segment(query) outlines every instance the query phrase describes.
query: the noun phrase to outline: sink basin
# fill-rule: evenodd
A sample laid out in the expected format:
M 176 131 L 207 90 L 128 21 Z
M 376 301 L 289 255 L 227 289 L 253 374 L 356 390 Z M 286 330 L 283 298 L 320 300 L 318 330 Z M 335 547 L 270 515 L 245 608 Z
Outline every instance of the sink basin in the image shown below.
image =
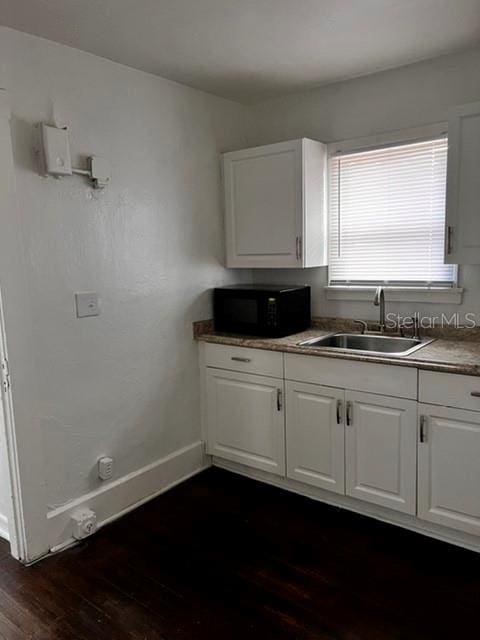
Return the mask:
M 349 350 L 360 351 L 372 354 L 387 354 L 395 356 L 405 356 L 410 354 L 432 342 L 432 339 L 425 340 L 395 336 L 360 334 L 338 333 L 313 339 L 300 343 L 300 346 L 309 347 Z

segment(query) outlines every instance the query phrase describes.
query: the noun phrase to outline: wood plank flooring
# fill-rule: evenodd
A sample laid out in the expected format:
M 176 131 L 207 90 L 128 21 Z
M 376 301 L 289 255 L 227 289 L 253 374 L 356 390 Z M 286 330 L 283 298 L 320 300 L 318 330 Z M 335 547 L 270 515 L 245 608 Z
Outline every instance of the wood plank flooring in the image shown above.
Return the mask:
M 460 639 L 478 637 L 480 602 L 480 555 L 476 554 L 212 468 L 107 527 L 81 545 L 27 569 L 8 556 L 8 546 L 0 541 L 0 638 L 8 640 L 256 640 L 373 640 Z

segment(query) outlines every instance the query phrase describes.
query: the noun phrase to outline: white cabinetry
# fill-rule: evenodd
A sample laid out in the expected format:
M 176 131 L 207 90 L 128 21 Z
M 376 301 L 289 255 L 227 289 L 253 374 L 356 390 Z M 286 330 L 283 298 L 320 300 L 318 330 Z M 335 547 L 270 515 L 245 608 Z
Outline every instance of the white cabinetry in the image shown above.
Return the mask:
M 286 381 L 286 408 L 287 477 L 334 492 L 346 495 L 406 513 L 414 514 L 416 507 L 416 454 L 417 414 L 415 401 L 344 390 L 338 388 Z
M 203 411 L 208 453 L 214 456 L 215 463 L 267 481 L 297 492 L 390 521 L 480 550 L 480 544 L 473 536 L 480 536 L 480 377 L 425 371 L 414 368 L 287 353 L 215 344 L 203 344 L 202 349 L 204 395 Z
M 419 410 L 421 425 L 418 459 L 418 517 L 472 534 L 480 534 L 480 377 L 421 371 L 419 379 Z
M 284 475 L 285 466 L 283 394 L 283 381 L 275 378 L 219 369 L 207 368 L 206 380 L 208 440 L 207 453 L 275 474 Z
M 446 232 L 446 262 L 457 264 L 480 264 L 480 181 L 479 177 L 480 155 L 480 103 L 473 103 L 458 108 L 452 113 L 449 123 L 449 140 L 448 163 Z
M 415 514 L 416 496 L 417 371 L 413 368 L 346 361 L 338 359 L 285 354 L 285 374 L 287 381 L 287 470 L 290 477 L 356 498 L 406 513 Z M 344 464 L 345 468 L 345 484 L 336 477 L 329 478 L 330 468 L 339 469 L 339 462 L 333 468 L 333 451 L 338 452 L 339 442 L 345 436 Z M 333 398 L 340 401 L 339 417 L 342 425 L 335 430 L 336 415 L 333 410 Z M 308 403 L 317 409 L 302 417 L 301 410 L 305 411 Z M 292 388 L 300 390 L 296 397 L 292 394 Z M 301 435 L 300 445 L 295 441 Z M 290 452 L 293 447 L 293 460 Z
M 346 493 L 350 496 L 407 513 L 414 514 L 416 509 L 416 464 L 417 402 L 372 394 L 349 391 L 346 394 Z
M 343 415 L 344 397 L 344 390 L 316 385 L 286 381 L 286 405 L 287 409 L 286 430 L 287 460 L 287 477 L 341 494 L 345 492 L 345 476 L 344 471 L 345 461 L 344 440 L 345 436 Z
M 427 405 L 420 405 L 419 410 L 422 422 L 422 441 L 419 445 L 418 470 L 418 516 L 422 519 L 473 534 L 480 534 L 480 413 Z
M 327 260 L 326 249 L 325 177 L 326 147 L 322 143 L 307 139 L 301 139 L 226 153 L 223 157 L 225 194 L 226 267 L 263 268 L 292 268 L 324 266 Z

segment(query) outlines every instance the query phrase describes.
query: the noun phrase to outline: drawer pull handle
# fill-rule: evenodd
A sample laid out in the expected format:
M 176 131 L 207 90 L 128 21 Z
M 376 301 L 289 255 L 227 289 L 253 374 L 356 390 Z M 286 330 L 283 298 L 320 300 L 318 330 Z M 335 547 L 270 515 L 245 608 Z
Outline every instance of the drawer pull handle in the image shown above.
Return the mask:
M 234 356 L 230 358 L 232 359 L 230 360 L 240 362 L 247 363 L 251 362 L 251 360 L 250 358 L 238 357 Z
M 479 397 L 480 399 L 480 391 L 472 391 L 470 395 L 473 397 Z

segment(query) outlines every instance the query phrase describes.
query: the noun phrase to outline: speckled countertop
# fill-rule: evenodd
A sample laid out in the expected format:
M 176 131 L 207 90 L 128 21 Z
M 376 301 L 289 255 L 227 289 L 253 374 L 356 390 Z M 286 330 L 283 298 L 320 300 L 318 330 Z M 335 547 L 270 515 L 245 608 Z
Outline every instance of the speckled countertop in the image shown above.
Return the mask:
M 281 338 L 263 338 L 225 334 L 215 332 L 211 320 L 194 323 L 194 338 L 205 342 L 277 351 L 313 356 L 318 356 L 413 367 L 426 370 L 480 376 L 480 331 L 464 329 L 432 330 L 425 332 L 428 339 L 435 338 L 435 340 L 408 356 L 376 355 L 322 347 L 303 347 L 298 344 L 308 339 L 324 336 L 333 332 L 353 330 L 350 321 L 341 321 L 330 319 L 319 319 L 314 321 L 312 328 L 306 331 Z

